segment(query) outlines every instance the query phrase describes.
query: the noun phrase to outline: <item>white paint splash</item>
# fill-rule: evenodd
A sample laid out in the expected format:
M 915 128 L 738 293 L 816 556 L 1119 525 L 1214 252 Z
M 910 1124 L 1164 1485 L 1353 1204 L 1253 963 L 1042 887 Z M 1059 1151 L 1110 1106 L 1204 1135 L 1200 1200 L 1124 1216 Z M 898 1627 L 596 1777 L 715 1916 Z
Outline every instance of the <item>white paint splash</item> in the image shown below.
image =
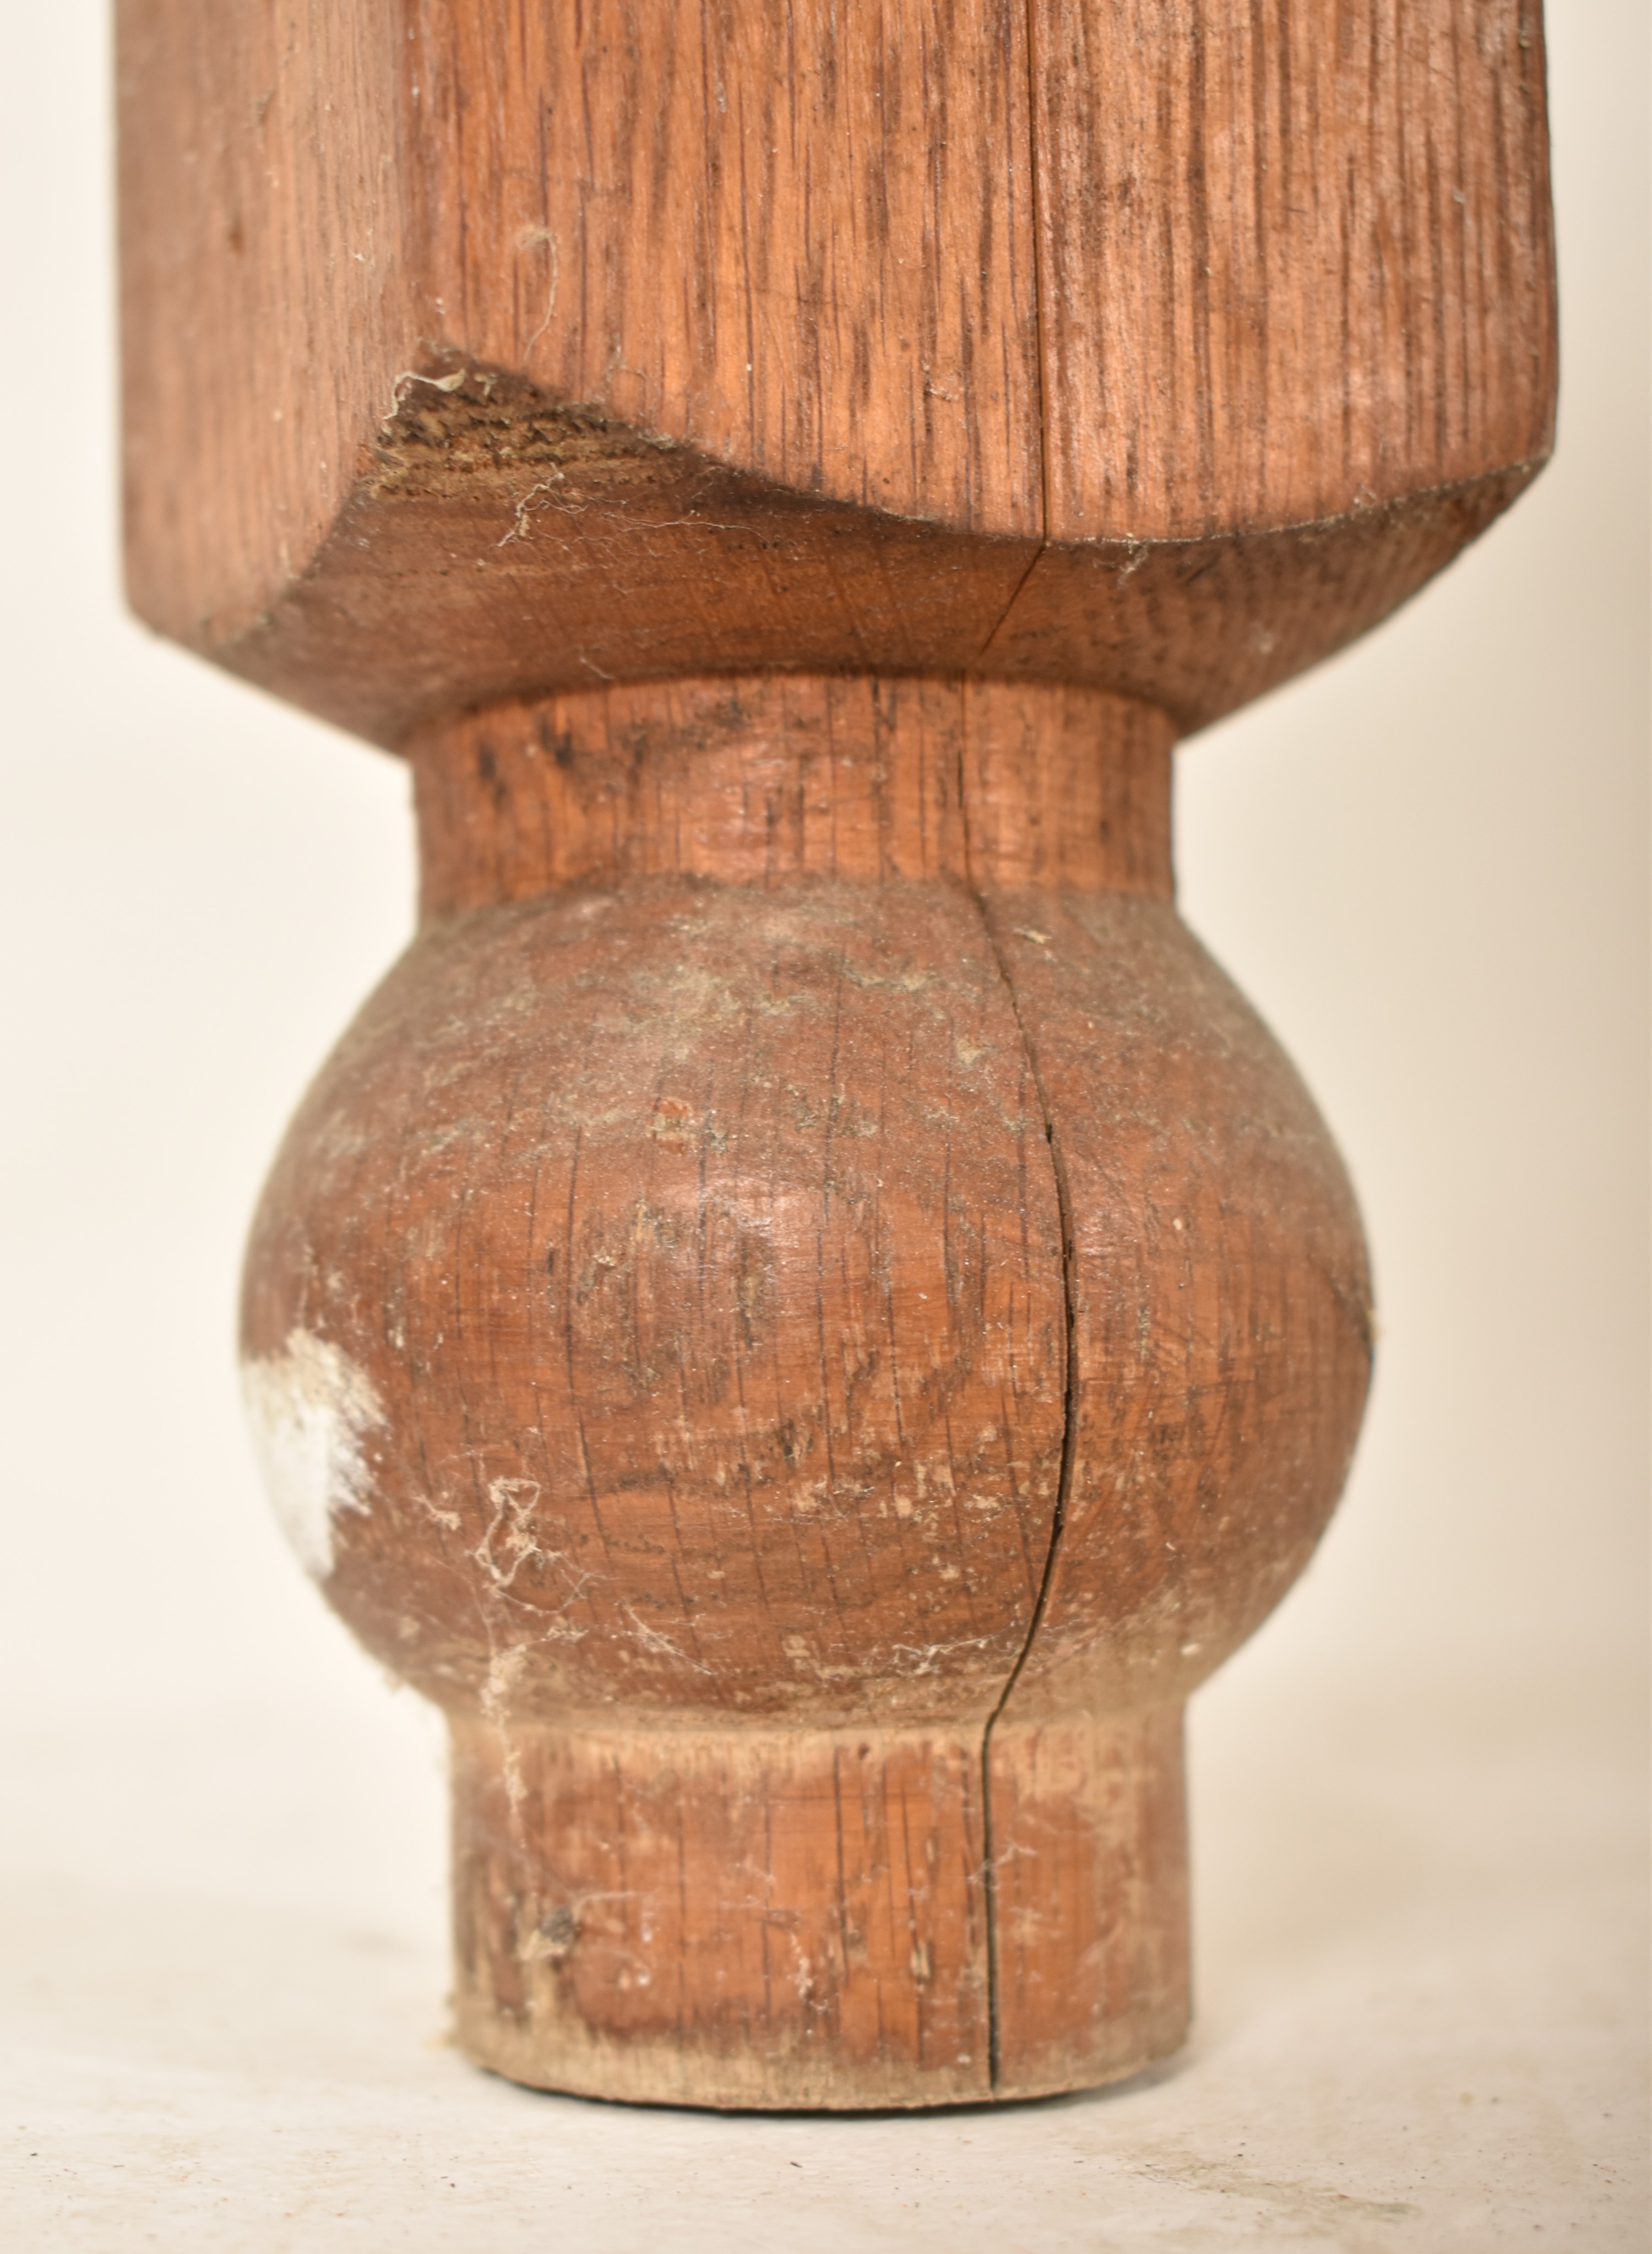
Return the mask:
M 243 1396 L 254 1446 L 277 1518 L 304 1567 L 318 1581 L 327 1578 L 333 1567 L 333 1517 L 340 1511 L 368 1512 L 373 1480 L 361 1446 L 364 1436 L 385 1422 L 382 1406 L 369 1378 L 335 1347 L 302 1328 L 293 1329 L 278 1355 L 242 1363 Z

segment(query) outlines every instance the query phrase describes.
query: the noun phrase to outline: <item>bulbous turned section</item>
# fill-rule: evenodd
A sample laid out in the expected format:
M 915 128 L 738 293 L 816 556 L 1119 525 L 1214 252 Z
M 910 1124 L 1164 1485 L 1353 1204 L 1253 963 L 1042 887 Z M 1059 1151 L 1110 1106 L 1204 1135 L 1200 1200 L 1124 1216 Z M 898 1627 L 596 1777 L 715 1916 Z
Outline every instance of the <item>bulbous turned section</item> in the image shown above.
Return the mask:
M 453 1718 L 459 2034 L 472 2056 L 525 2082 L 607 2096 L 751 2106 L 912 2105 L 1078 2088 L 1130 2073 L 1180 2042 L 1188 2012 L 1180 1712 L 1188 1692 L 1264 1616 L 1305 1562 L 1340 1488 L 1368 1382 L 1368 1284 L 1357 1216 L 1334 1150 L 1290 1064 L 1174 914 L 1168 843 L 1169 722 L 1101 692 L 946 681 L 772 677 L 632 686 L 481 711 L 413 743 L 425 870 L 421 932 L 323 1071 L 290 1130 L 253 1234 L 243 1314 L 248 1396 L 282 1514 L 331 1600 L 368 1645 Z

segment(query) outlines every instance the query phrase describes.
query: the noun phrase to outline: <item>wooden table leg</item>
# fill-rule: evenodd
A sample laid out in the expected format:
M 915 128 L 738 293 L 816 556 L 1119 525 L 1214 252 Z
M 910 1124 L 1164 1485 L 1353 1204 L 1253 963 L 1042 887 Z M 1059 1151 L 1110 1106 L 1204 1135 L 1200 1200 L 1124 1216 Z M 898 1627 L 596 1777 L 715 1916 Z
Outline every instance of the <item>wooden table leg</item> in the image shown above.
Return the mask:
M 458 2033 L 472 2056 L 523 2082 L 611 2096 L 727 2106 L 908 2106 L 1072 2090 L 1130 2075 L 1180 2042 L 1188 2012 L 1183 1705 L 1300 1572 L 1342 1485 L 1369 1376 L 1369 1274 L 1347 1178 L 1295 1071 L 1175 914 L 1169 839 L 1172 744 L 1363 630 L 1424 582 L 1522 488 L 1549 445 L 1554 360 L 1540 50 L 1532 9 L 1496 0 L 1199 10 L 911 0 L 852 21 L 821 4 L 700 16 L 515 0 L 320 11 L 124 0 L 121 12 L 130 576 L 135 601 L 164 631 L 410 760 L 424 857 L 418 934 L 324 1068 L 290 1128 L 253 1232 L 243 1306 L 247 1398 L 276 1507 L 304 1562 L 362 1641 L 452 1718 Z

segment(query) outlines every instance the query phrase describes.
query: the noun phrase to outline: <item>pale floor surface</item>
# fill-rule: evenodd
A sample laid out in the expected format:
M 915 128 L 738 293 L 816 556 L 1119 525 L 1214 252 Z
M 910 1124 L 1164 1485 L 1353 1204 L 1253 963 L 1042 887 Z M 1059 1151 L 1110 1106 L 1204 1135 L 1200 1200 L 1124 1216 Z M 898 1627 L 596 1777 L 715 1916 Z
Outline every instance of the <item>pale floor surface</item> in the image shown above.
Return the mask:
M 409 1702 L 332 1719 L 285 1713 L 11 1739 L 0 1788 L 11 1816 L 0 1848 L 0 2240 L 9 2250 L 164 2248 L 256 2254 L 492 2254 L 786 2249 L 789 2254 L 935 2248 L 949 2254 L 1192 2253 L 1233 2247 L 1495 2254 L 1510 2248 L 1642 2249 L 1647 2242 L 1642 1791 L 1633 1731 L 1498 1710 L 1403 1719 L 1253 1689 L 1194 1714 L 1200 2018 L 1190 2048 L 1158 2076 L 1107 2095 L 916 2118 L 737 2118 L 621 2109 L 526 2093 L 471 2070 L 444 2041 L 439 1782 L 430 1732 Z

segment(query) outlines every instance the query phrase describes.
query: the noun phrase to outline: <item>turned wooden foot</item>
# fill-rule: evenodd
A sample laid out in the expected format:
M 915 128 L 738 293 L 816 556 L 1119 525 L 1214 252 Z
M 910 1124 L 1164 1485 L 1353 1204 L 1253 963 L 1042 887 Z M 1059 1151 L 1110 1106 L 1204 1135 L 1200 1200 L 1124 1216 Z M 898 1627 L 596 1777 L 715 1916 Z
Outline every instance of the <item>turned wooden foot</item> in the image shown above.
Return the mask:
M 767 678 L 630 688 L 484 711 L 414 743 L 425 861 L 422 933 L 315 1085 L 276 1166 L 248 1257 L 248 1393 L 277 1499 L 332 1600 L 374 1649 L 454 1714 L 461 2037 L 477 2057 L 528 2081 L 612 2095 L 732 2104 L 886 2105 L 1048 2090 L 1129 2074 L 1180 2041 L 1187 2013 L 1180 1706 L 1299 1571 L 1340 1486 L 1368 1382 L 1368 1282 L 1352 1197 L 1309 1099 L 1264 1029 L 1178 921 L 1169 895 L 1167 722 L 1099 692 L 937 682 Z
M 729 2106 L 885 2107 L 1041 2095 L 1124 2076 L 1180 2045 L 1189 2016 L 1181 1711 L 1166 1706 L 1112 1718 L 1082 1714 L 997 1732 L 985 1768 L 978 1726 L 585 1730 L 461 1719 L 454 1732 L 457 2017 L 460 2041 L 476 2061 L 524 2082 L 613 2097 Z
M 1554 367 L 1541 46 L 1532 0 L 1131 9 L 1119 0 L 752 5 L 717 12 L 513 0 L 309 10 L 121 0 L 128 542 L 133 600 L 164 632 L 411 761 L 424 857 L 419 931 L 304 1099 L 266 1190 L 247 1263 L 242 1339 L 248 1408 L 277 1510 L 331 1604 L 452 1724 L 458 2036 L 473 2058 L 530 2084 L 718 2106 L 911 2106 L 1072 2090 L 1129 2075 L 1180 2043 L 1188 2012 L 1182 1709 L 1302 1570 L 1344 1479 L 1369 1376 L 1369 1283 L 1356 1213 L 1337 1156 L 1289 1061 L 1175 914 L 1169 844 L 1172 743 L 1360 634 L 1419 587 L 1523 488 L 1550 445 Z

